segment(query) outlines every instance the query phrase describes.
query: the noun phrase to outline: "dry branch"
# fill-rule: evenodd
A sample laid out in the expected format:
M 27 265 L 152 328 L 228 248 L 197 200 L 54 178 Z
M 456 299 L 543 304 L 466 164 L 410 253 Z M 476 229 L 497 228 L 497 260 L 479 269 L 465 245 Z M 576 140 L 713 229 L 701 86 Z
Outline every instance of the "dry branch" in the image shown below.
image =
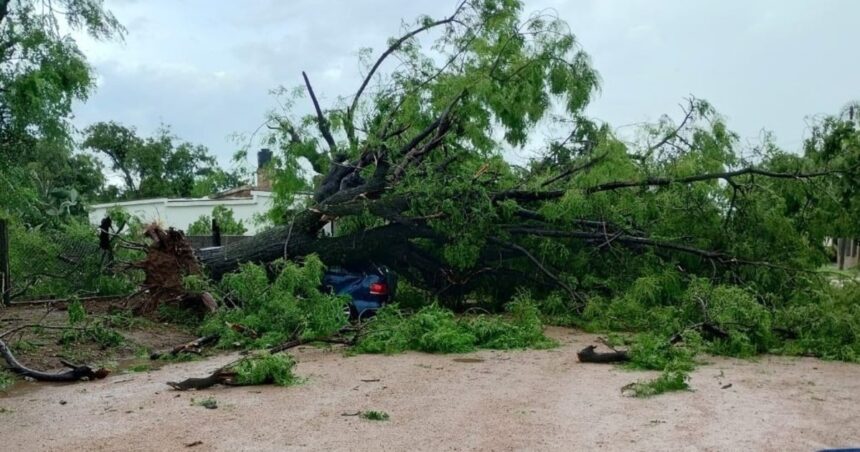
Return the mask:
M 70 369 L 66 371 L 57 373 L 49 373 L 28 368 L 19 362 L 15 357 L 6 343 L 0 338 L 0 353 L 8 364 L 10 370 L 22 376 L 32 378 L 38 381 L 55 382 L 68 382 L 84 380 L 103 379 L 110 373 L 107 369 L 102 368 L 95 370 L 88 366 L 79 366 L 61 359 L 61 363 Z

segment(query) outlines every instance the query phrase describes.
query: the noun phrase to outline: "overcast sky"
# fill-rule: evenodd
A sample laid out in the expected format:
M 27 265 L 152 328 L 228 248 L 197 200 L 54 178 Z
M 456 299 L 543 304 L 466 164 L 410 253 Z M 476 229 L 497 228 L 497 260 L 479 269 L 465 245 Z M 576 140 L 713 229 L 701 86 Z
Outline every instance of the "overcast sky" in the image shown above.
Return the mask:
M 360 48 L 384 49 L 386 40 L 400 31 L 401 19 L 411 20 L 421 13 L 441 18 L 454 10 L 454 0 L 107 0 L 107 6 L 129 30 L 125 43 L 100 43 L 82 38 L 81 46 L 98 73 L 98 90 L 85 104 L 77 106 L 75 124 L 81 128 L 96 121 L 117 120 L 149 135 L 163 122 L 184 140 L 207 145 L 225 164 L 237 146 L 230 135 L 253 132 L 263 121 L 265 112 L 277 106 L 268 91 L 281 85 L 291 87 L 301 83 L 301 70 L 307 70 L 324 105 L 356 90 L 358 84 L 357 53 Z M 658 119 L 661 114 L 679 115 L 679 101 L 691 94 L 711 101 L 746 142 L 757 143 L 763 129 L 774 132 L 780 145 L 793 151 L 799 148 L 811 116 L 836 112 L 850 100 L 860 99 L 860 25 L 860 1 L 813 1 L 525 0 L 527 12 L 551 7 L 568 22 L 602 78 L 602 89 L 587 113 L 623 131 L 625 125 Z

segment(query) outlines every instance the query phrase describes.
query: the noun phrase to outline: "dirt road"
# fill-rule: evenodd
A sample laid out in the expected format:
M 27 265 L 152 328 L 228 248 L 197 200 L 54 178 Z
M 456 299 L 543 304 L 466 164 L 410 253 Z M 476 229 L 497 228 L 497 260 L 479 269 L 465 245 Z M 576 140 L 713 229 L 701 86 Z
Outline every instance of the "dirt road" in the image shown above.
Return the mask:
M 205 361 L 171 365 L 152 372 L 111 376 L 107 380 L 63 386 L 27 385 L 0 396 L 0 449 L 10 451 L 33 450 L 230 450 L 595 450 L 813 450 L 829 447 L 860 446 L 860 366 L 802 358 L 764 357 L 756 362 L 716 358 L 693 373 L 692 390 L 642 400 L 621 395 L 621 386 L 652 375 L 609 366 L 578 363 L 574 352 L 593 341 L 594 336 L 555 328 L 550 333 L 564 344 L 549 351 L 480 352 L 466 355 L 432 355 L 413 353 L 394 356 L 345 356 L 337 350 L 296 349 L 297 372 L 308 379 L 303 385 L 288 388 L 270 387 L 215 388 L 203 391 L 181 393 L 170 390 L 163 382 L 203 375 L 232 358 L 228 355 Z M 389 413 L 390 421 L 371 421 L 348 415 L 361 410 L 377 410 Z M 206 409 L 191 402 L 209 397 L 217 399 L 218 409 Z

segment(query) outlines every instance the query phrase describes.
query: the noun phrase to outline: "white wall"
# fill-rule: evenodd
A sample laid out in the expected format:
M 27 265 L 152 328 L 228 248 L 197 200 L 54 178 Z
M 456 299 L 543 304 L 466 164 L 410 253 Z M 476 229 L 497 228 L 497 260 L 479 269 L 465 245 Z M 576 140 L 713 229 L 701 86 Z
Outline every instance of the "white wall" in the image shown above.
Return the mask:
M 268 192 L 251 191 L 252 199 L 175 199 L 161 198 L 133 201 L 119 202 L 93 205 L 89 207 L 89 219 L 92 224 L 98 225 L 105 216 L 107 211 L 118 206 L 128 213 L 137 217 L 145 223 L 156 221 L 166 227 L 173 227 L 184 231 L 202 215 L 211 216 L 213 207 L 221 205 L 231 209 L 235 220 L 242 220 L 247 230 L 246 235 L 256 235 L 258 228 L 253 218 L 258 214 L 263 215 L 272 207 L 272 194 Z

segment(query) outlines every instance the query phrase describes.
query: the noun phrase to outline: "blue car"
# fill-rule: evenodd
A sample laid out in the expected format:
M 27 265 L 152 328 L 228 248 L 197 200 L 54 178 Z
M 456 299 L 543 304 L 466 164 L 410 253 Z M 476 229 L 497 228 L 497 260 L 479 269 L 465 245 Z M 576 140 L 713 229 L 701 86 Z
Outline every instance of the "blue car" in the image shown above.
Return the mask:
M 372 266 L 370 267 L 349 269 L 341 267 L 330 267 L 326 272 L 323 278 L 323 285 L 325 289 L 335 294 L 348 296 L 350 300 L 344 313 L 352 320 L 362 320 L 374 315 L 377 310 L 391 302 L 395 294 L 397 281 L 396 275 L 385 266 Z

